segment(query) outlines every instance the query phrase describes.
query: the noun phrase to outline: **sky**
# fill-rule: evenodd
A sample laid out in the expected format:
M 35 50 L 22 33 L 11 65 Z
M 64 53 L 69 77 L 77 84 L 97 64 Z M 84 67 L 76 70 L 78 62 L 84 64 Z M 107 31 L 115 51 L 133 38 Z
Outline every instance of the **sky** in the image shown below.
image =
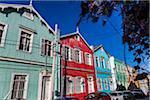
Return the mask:
M 90 20 L 88 21 L 85 19 L 82 21 L 79 27 L 79 30 L 81 34 L 88 43 L 90 45 L 97 46 L 101 44 L 103 45 L 105 49 L 109 54 L 113 56 L 117 59 L 124 61 L 124 56 L 123 49 L 124 51 L 124 46 L 122 43 L 122 31 L 121 27 L 122 25 L 122 21 L 121 17 L 118 12 L 114 12 L 113 14 L 105 26 L 102 26 L 102 19 L 106 17 L 101 17 L 99 21 L 96 23 L 92 23 Z M 74 32 L 76 31 L 76 24 L 79 18 L 80 10 L 81 12 L 80 5 L 81 2 L 77 0 L 76 2 L 75 0 L 69 1 L 62 1 L 64 0 L 56 1 L 46 0 L 42 1 L 42 0 L 35 1 L 33 0 L 33 6 L 48 23 L 54 30 L 54 28 L 55 23 L 56 25 L 57 23 L 61 31 L 61 35 L 62 35 Z M 133 62 L 133 58 L 134 58 L 131 52 L 128 51 L 128 46 L 126 46 L 126 58 L 127 64 L 128 64 L 133 67 L 136 63 Z M 12 0 L 5 1 L 7 0 L 0 0 L 1 3 L 6 2 L 6 3 L 29 4 L 29 0 L 11 1 Z M 117 30 L 117 31 L 114 29 L 115 27 Z

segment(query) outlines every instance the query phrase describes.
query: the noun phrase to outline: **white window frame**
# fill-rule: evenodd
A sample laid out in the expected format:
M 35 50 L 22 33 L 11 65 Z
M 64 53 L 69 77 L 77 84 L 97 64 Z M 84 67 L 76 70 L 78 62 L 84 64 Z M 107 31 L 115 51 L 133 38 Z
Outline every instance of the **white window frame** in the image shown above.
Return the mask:
M 46 74 L 47 73 L 46 70 L 44 70 L 40 72 L 39 75 L 38 88 L 38 96 L 37 100 L 41 100 L 41 97 L 42 93 L 41 95 L 42 87 L 42 80 L 43 76 L 49 76 L 50 78 L 50 82 L 49 93 L 49 97 L 48 95 L 49 99 L 50 100 L 51 94 L 50 95 L 51 91 L 51 74 L 50 73 Z
M 96 79 L 99 81 L 100 79 L 100 83 L 98 83 L 98 90 L 102 90 L 103 90 L 102 79 L 100 78 Z M 101 89 L 100 88 L 99 86 L 101 85 Z
M 85 55 L 85 59 L 86 61 L 85 61 L 87 65 L 93 66 L 92 65 L 92 55 L 91 54 L 86 52 Z M 89 64 L 87 63 L 87 57 L 86 59 L 87 55 L 89 55 Z
M 78 92 L 75 88 L 75 93 L 84 93 L 86 88 L 85 85 L 85 78 L 80 76 L 76 76 L 75 79 L 75 86 L 73 87 L 77 88 L 78 87 L 79 89 L 79 90 Z M 79 82 L 77 86 L 77 83 L 78 81 L 76 80 L 79 79 Z M 84 81 L 84 89 L 83 86 L 82 81 L 83 83 Z M 79 85 L 80 86 L 78 86 L 78 85 Z
M 69 52 L 68 57 L 68 61 L 69 61 L 73 60 L 71 58 L 71 47 L 67 45 L 62 46 L 65 48 L 66 47 L 70 48 L 69 49 L 68 54 Z M 63 55 L 66 56 L 66 52 L 64 51 L 65 54 Z
M 27 30 L 29 29 L 19 28 L 19 33 L 17 46 L 17 50 L 25 52 L 31 53 L 32 51 L 33 40 L 34 32 Z M 21 33 L 23 31 L 26 33 L 31 34 L 31 35 L 30 45 L 29 48 L 30 46 L 29 51 L 20 50 L 19 47 L 20 45 Z
M 22 16 L 24 16 L 24 17 L 29 19 L 33 21 L 34 19 L 34 17 L 32 13 L 28 12 L 24 12 Z M 31 14 L 31 16 L 28 16 L 27 13 Z
M 93 75 L 87 75 L 87 80 L 88 78 L 87 82 L 88 80 L 88 93 L 90 93 L 95 92 L 94 83 L 94 79 Z M 91 82 L 89 82 L 89 78 L 93 78 L 91 80 Z M 90 84 L 91 86 L 91 91 L 90 88 Z
M 96 67 L 100 67 L 100 64 L 99 57 L 96 56 L 95 59 Z M 98 64 L 98 65 L 97 66 L 97 64 Z
M 101 60 L 100 61 L 101 61 L 101 65 L 102 65 L 101 68 L 105 67 L 104 68 L 106 68 L 105 57 L 101 56 L 101 58 L 100 58 Z M 102 58 L 103 58 L 103 64 L 102 64 Z M 104 66 L 103 65 L 104 65 Z M 102 67 L 103 66 L 103 67 Z
M 46 40 L 51 42 L 50 46 L 51 44 L 50 56 L 48 57 L 52 57 L 53 55 L 52 56 L 53 52 L 53 42 L 45 38 L 42 38 L 41 41 L 41 46 L 40 44 L 41 48 L 40 53 L 42 56 L 47 56 L 49 55 L 42 54 L 42 49 L 43 41 L 42 43 L 43 39 L 45 41 Z M 44 43 L 45 43 L 45 42 L 44 41 Z M 44 44 L 44 46 L 45 46 L 45 45 Z M 44 52 L 45 52 L 45 51 L 44 50 Z
M 83 63 L 82 62 L 81 58 L 82 59 L 81 53 L 82 51 L 80 49 L 76 48 L 74 48 L 74 54 L 76 57 L 75 53 L 76 50 L 80 51 L 79 52 L 79 62 L 76 61 L 76 59 L 75 57 L 75 62 L 79 63 Z
M 29 74 L 25 73 L 13 73 L 11 76 L 10 90 L 11 91 L 10 94 L 9 98 L 11 99 L 13 87 L 14 79 L 15 75 L 26 75 L 26 80 L 25 87 L 24 91 L 25 89 L 23 96 L 24 99 L 27 99 L 27 92 L 28 94 L 27 90 L 28 92 L 29 79 Z
M 74 81 L 74 77 L 70 76 L 65 77 L 68 78 L 70 78 L 72 80 L 72 84 L 69 84 L 70 88 L 69 86 L 69 90 L 68 92 L 66 87 L 66 91 L 67 93 L 65 94 L 73 94 L 74 93 L 74 89 L 75 87 L 74 86 L 75 82 Z M 67 79 L 66 80 L 67 82 Z
M 108 81 L 105 77 L 103 80 L 104 85 L 104 89 L 107 90 L 108 90 Z M 105 85 L 105 81 L 106 79 L 106 83 Z
M 75 38 L 75 40 L 80 41 L 80 39 L 79 35 L 76 35 Z
M 4 47 L 6 35 L 8 27 L 8 24 L 6 24 L 2 22 L 0 22 L 0 24 L 4 25 L 4 30 L 2 34 L 2 39 L 1 40 L 0 47 Z

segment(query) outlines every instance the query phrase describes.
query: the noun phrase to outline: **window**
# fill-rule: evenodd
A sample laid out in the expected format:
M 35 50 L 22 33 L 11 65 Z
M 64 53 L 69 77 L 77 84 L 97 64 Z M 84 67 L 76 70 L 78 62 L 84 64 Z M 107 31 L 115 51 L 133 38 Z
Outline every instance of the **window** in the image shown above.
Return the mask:
M 23 29 L 21 29 L 20 39 L 19 44 L 19 50 L 30 52 L 31 52 L 32 44 L 33 37 L 33 33 L 30 31 Z
M 65 60 L 69 60 L 69 47 L 65 46 Z
M 85 82 L 84 78 L 80 77 L 76 77 L 75 87 L 76 89 L 75 88 L 76 92 L 77 93 L 83 93 L 85 90 Z
M 98 81 L 98 90 L 102 90 L 102 81 L 99 77 L 97 81 Z
M 35 19 L 34 18 L 33 14 L 28 12 L 24 12 L 23 15 L 25 17 L 31 20 Z
M 41 50 L 42 48 L 41 53 L 42 55 L 51 56 L 52 51 L 51 46 L 51 41 L 43 39 L 42 40 L 42 45 Z
M 27 89 L 27 75 L 14 75 L 13 82 L 12 92 L 11 95 L 11 99 L 25 99 L 26 97 L 25 98 L 27 91 L 26 87 Z
M 49 98 L 49 94 L 50 80 L 50 76 L 43 76 L 42 79 L 42 85 L 41 96 L 41 100 L 47 100 L 48 96 Z
M 75 39 L 78 41 L 80 41 L 80 37 L 77 35 L 76 34 Z
M 66 91 L 67 89 L 66 93 L 69 94 L 73 94 L 74 92 L 74 82 L 73 77 L 69 76 L 67 76 L 66 81 Z
M 86 64 L 88 65 L 92 65 L 92 59 L 91 54 L 88 54 L 87 52 L 86 57 Z
M 108 88 L 108 83 L 106 79 L 104 79 L 104 89 L 107 90 Z
M 109 60 L 106 60 L 106 66 L 109 70 L 110 68 Z
M 1 24 L 0 22 L 0 46 L 4 46 L 5 37 L 6 35 L 7 25 Z
M 94 58 L 96 59 L 96 66 L 99 67 L 100 67 L 100 65 L 98 57 Z
M 91 93 L 95 91 L 94 88 L 94 81 L 93 76 L 88 76 L 88 92 Z
M 105 64 L 104 57 L 101 57 L 101 62 L 102 68 L 105 68 Z
M 74 50 L 75 61 L 79 63 L 81 63 L 81 51 L 77 49 Z

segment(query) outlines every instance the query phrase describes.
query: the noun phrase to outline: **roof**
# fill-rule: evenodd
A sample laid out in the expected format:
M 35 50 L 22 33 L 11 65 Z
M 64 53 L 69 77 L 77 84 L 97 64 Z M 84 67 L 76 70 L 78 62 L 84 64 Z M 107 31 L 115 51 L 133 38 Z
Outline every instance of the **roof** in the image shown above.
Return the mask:
M 77 27 L 77 31 L 72 33 L 66 34 L 61 36 L 60 39 L 64 38 L 75 35 L 79 35 L 83 40 L 88 47 L 93 51 L 90 46 L 83 37 L 80 33 L 78 28 Z
M 22 8 L 25 8 L 30 10 L 34 12 L 39 18 L 43 23 L 44 21 L 44 23 L 49 30 L 50 28 L 50 32 L 51 30 L 54 35 L 55 33 L 55 32 L 43 18 L 38 12 L 35 8 L 34 10 L 34 8 L 30 3 L 30 5 L 16 4 L 12 4 L 0 3 L 0 9 L 4 10 L 6 8 L 13 8 L 17 9 L 17 11 Z
M 94 47 L 94 52 L 101 48 L 103 48 L 106 53 L 110 58 L 111 56 L 105 49 L 102 44 L 99 45 Z

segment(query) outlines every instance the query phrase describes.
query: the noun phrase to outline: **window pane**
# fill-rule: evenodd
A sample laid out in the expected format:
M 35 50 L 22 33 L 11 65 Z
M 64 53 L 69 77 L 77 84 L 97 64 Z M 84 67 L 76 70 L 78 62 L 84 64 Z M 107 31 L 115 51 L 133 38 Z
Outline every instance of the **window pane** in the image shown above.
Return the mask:
M 19 50 L 28 51 L 29 51 L 30 47 L 31 39 L 31 34 L 27 33 L 28 32 L 21 31 L 20 41 L 19 46 Z
M 42 43 L 41 52 L 42 55 L 51 56 L 51 41 L 42 39 Z
M 25 86 L 25 81 L 26 75 L 15 75 L 14 78 L 12 92 L 11 99 L 18 98 L 23 98 L 24 93 L 25 89 L 24 90 Z

